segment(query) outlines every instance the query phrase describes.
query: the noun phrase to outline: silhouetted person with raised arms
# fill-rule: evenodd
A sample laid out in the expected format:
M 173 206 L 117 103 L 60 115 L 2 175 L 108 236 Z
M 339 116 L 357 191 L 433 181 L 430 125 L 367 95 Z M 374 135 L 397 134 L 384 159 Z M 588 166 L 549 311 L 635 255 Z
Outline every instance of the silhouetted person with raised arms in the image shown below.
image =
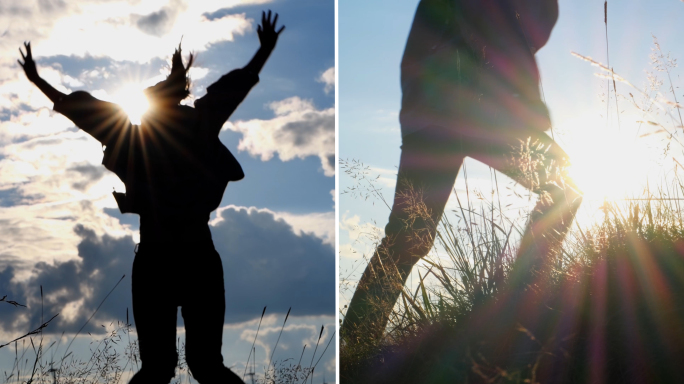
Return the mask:
M 385 237 L 377 248 L 359 282 L 348 308 L 341 331 L 341 337 L 348 343 L 381 339 L 390 314 L 412 268 L 432 248 L 436 229 L 464 158 L 469 156 L 502 172 L 542 197 L 532 213 L 510 276 L 511 301 L 547 272 L 552 248 L 562 241 L 581 201 L 581 193 L 566 175 L 568 156 L 544 131 L 551 127 L 548 112 L 540 96 L 538 70 L 534 55 L 547 41 L 558 16 L 558 0 L 422 0 L 418 6 L 401 63 L 402 104 L 400 115 L 402 148 L 393 207 L 385 231 Z M 428 219 L 411 217 L 407 209 L 417 193 L 430 214 Z M 520 153 L 521 144 L 529 141 L 536 155 L 526 159 Z
M 173 377 L 178 358 L 176 350 L 177 307 L 181 307 L 186 329 L 186 359 L 191 372 L 200 383 L 243 383 L 239 377 L 223 365 L 221 350 L 225 307 L 223 272 L 220 256 L 214 248 L 208 223 L 210 213 L 218 207 L 227 183 L 242 179 L 244 175 L 240 165 L 218 138 L 222 126 L 259 79 L 258 75 L 273 49 L 284 26 L 276 31 L 277 14 L 272 18 L 269 11 L 262 14 L 261 25 L 256 28 L 261 45 L 251 61 L 243 68 L 232 71 L 207 88 L 207 94 L 194 102 L 195 108 L 179 104 L 189 95 L 188 71 L 194 58 L 191 54 L 187 67 L 183 65 L 180 46 L 173 55 L 171 72 L 167 79 L 145 90 L 151 108 L 143 115 L 141 126 L 134 126 L 118 105 L 96 99 L 86 92 L 77 91 L 67 95 L 55 89 L 38 75 L 29 43 L 25 44 L 26 56 L 20 49 L 24 62 L 19 62 L 28 77 L 54 104 L 54 110 L 63 114 L 105 146 L 103 164 L 119 176 L 126 186 L 126 192 L 113 194 L 122 213 L 136 213 L 140 215 L 140 244 L 134 260 L 132 278 L 134 318 L 138 335 L 142 368 L 130 381 L 135 384 L 168 383 Z

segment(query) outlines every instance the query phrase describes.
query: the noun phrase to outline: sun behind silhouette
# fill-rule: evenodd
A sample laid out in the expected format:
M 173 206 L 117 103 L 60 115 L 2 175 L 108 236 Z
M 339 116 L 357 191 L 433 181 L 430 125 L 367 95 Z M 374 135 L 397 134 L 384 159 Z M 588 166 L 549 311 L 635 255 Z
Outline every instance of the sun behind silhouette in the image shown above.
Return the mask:
M 127 114 L 133 125 L 140 125 L 142 116 L 147 110 L 149 107 L 149 103 L 143 92 L 144 87 L 140 84 L 132 83 L 125 83 L 113 96 L 113 102 L 121 106 Z

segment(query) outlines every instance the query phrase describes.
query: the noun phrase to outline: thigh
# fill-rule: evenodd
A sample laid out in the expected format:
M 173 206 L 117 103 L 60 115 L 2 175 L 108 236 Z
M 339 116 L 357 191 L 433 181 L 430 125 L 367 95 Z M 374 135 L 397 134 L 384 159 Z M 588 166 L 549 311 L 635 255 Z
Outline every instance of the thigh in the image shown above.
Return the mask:
M 186 333 L 186 358 L 191 370 L 196 370 L 201 366 L 222 365 L 221 348 L 225 309 L 225 295 L 222 264 L 219 255 L 212 246 L 186 250 L 186 258 L 183 263 L 186 274 L 181 311 L 184 320 Z
M 449 133 L 448 129 L 436 126 L 432 126 L 405 136 L 403 142 L 392 211 L 386 233 L 391 234 L 399 231 L 412 223 L 414 231 L 436 226 L 442 215 L 445 206 L 452 191 L 455 180 L 464 159 L 464 155 L 459 141 L 455 140 Z
M 169 276 L 164 266 L 159 264 L 157 260 L 164 260 L 154 250 L 141 246 L 141 250 L 136 254 L 133 265 L 132 278 L 132 290 L 133 314 L 139 341 L 140 357 L 145 367 L 170 371 L 171 377 L 177 362 L 176 341 L 177 306 L 175 301 L 176 293 L 171 288 L 169 282 L 175 280 L 176 276 Z

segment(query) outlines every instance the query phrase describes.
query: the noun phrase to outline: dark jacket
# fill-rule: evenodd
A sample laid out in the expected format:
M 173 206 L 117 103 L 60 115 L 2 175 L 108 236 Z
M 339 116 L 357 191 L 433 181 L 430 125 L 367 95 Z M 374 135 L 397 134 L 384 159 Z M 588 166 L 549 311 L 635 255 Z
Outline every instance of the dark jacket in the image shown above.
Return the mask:
M 114 193 L 116 200 L 122 213 L 136 213 L 147 216 L 206 217 L 218 207 L 228 182 L 242 179 L 244 175 L 239 163 L 218 138 L 221 127 L 258 81 L 258 76 L 239 68 L 227 74 L 207 89 L 207 95 L 195 101 L 195 107 L 179 106 L 161 111 L 150 110 L 144 115 L 140 126 L 132 125 L 126 114 L 118 105 L 96 99 L 86 92 L 76 91 L 56 103 L 53 110 L 63 114 L 104 145 L 103 165 L 123 181 L 126 187 L 126 193 Z
M 475 126 L 501 130 L 501 125 L 532 124 L 543 130 L 549 127 L 548 112 L 541 102 L 538 85 L 539 75 L 534 53 L 547 42 L 558 15 L 557 0 L 422 0 L 418 6 L 401 63 L 402 109 L 400 116 L 403 134 L 433 125 L 453 126 L 455 130 Z

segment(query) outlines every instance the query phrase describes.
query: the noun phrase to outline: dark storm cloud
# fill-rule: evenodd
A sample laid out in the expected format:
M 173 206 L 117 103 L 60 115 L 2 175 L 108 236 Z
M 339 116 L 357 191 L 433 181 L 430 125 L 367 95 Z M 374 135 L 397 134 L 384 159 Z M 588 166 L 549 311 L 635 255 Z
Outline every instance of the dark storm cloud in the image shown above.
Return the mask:
M 324 168 L 328 168 L 333 169 L 335 168 L 335 157 L 334 155 L 330 155 L 326 157 L 327 163 L 328 164 L 324 164 Z
M 0 325 L 4 330 L 18 332 L 27 331 L 40 325 L 41 308 L 40 293 L 41 285 L 44 293 L 43 308 L 44 316 L 60 315 L 45 331 L 50 333 L 75 332 L 83 325 L 109 291 L 113 288 L 123 275 L 127 276 L 99 310 L 98 317 L 85 328 L 84 332 L 100 333 L 98 319 L 112 319 L 125 320 L 126 308 L 130 306 L 130 271 L 133 259 L 134 244 L 130 237 L 116 238 L 106 235 L 99 237 L 90 229 L 78 225 L 73 229 L 81 239 L 78 249 L 78 259 L 65 262 L 57 262 L 53 265 L 42 262 L 35 264 L 33 268 L 34 276 L 27 282 L 18 284 L 9 282 L 16 271 L 10 266 L 0 273 L 0 290 L 16 301 L 27 304 L 29 308 L 12 308 L 0 307 Z M 15 324 L 15 318 L 23 313 L 27 313 L 30 319 L 27 324 Z M 77 302 L 82 299 L 84 304 L 72 310 L 67 310 L 68 304 Z
M 335 289 L 334 250 L 330 245 L 324 244 L 320 238 L 307 234 L 296 236 L 292 231 L 291 226 L 282 220 L 275 219 L 272 213 L 263 211 L 240 209 L 226 209 L 218 214 L 224 220 L 212 228 L 213 238 L 217 250 L 222 256 L 226 286 L 226 322 L 230 323 L 244 321 L 259 315 L 264 306 L 268 306 L 270 313 L 279 312 L 284 314 L 290 306 L 300 315 L 334 315 L 335 299 Z
M 8 296 L 8 300 L 13 300 L 17 301 L 14 297 L 16 293 L 12 286 L 10 282 L 11 279 L 14 275 L 14 269 L 12 266 L 8 266 L 2 271 L 0 271 L 0 297 L 4 296 Z M 3 311 L 0 308 L 0 321 L 2 321 L 4 314 L 12 311 Z
M 226 209 L 219 213 L 223 221 L 211 228 L 215 245 L 222 258 L 226 288 L 226 323 L 234 323 L 258 317 L 265 305 L 270 313 L 285 313 L 291 305 L 298 315 L 334 315 L 335 297 L 334 249 L 315 236 L 304 234 L 298 237 L 287 222 L 276 219 L 271 212 L 241 209 Z M 78 259 L 50 264 L 40 262 L 33 266 L 34 276 L 24 283 L 11 282 L 16 272 L 12 265 L 0 270 L 0 296 L 7 294 L 9 299 L 27 304 L 29 308 L 15 308 L 11 306 L 0 306 L 0 328 L 12 332 L 25 332 L 40 325 L 40 285 L 45 295 L 43 313 L 47 316 L 61 314 L 45 331 L 50 333 L 75 332 L 80 328 L 122 276 L 126 276 L 83 332 L 101 333 L 100 324 L 114 320 L 125 321 L 126 309 L 131 307 L 130 276 L 134 255 L 134 244 L 131 237 L 115 238 L 108 235 L 100 236 L 80 224 L 73 229 L 81 239 L 78 248 Z M 16 319 L 22 314 L 27 314 L 30 320 L 26 323 L 17 324 Z M 83 299 L 82 306 L 73 305 Z

